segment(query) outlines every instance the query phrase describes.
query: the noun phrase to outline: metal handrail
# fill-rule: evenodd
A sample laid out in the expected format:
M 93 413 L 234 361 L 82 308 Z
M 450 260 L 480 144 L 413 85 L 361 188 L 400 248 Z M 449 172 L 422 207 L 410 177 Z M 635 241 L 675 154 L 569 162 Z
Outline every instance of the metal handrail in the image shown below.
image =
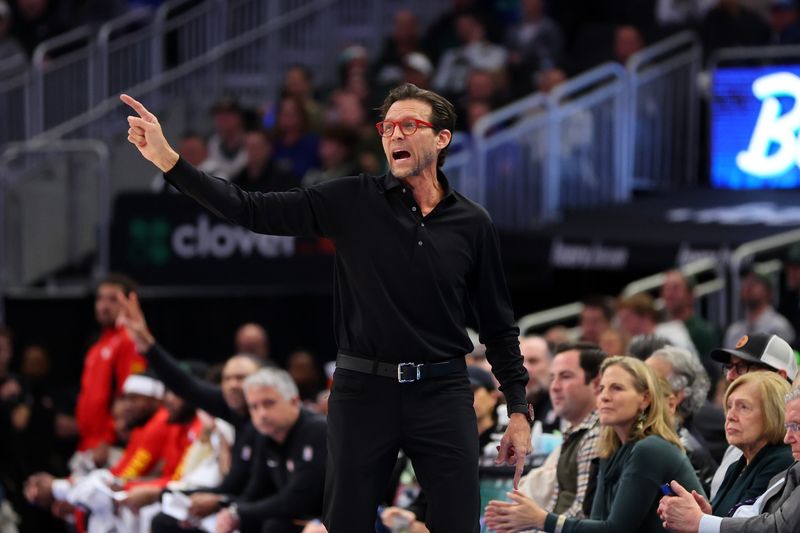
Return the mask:
M 485 180 L 484 176 L 486 164 L 486 151 L 492 147 L 490 139 L 496 129 L 510 119 L 528 114 L 539 109 L 545 109 L 547 104 L 547 95 L 543 93 L 535 93 L 499 108 L 479 119 L 473 129 L 473 135 L 475 155 L 475 161 L 477 169 L 475 178 L 477 182 L 477 195 L 475 200 L 482 205 L 486 205 L 486 188 L 483 184 Z
M 688 68 L 688 83 L 682 84 L 681 89 L 687 91 L 686 127 L 684 144 L 686 152 L 684 171 L 687 183 L 695 183 L 697 175 L 698 142 L 699 128 L 694 120 L 698 113 L 699 103 L 699 90 L 696 83 L 702 64 L 702 47 L 696 35 L 689 31 L 684 31 L 648 47 L 632 56 L 626 66 L 629 73 L 628 101 L 633 111 L 628 113 L 626 150 L 627 154 L 624 158 L 626 166 L 625 174 L 635 181 L 636 167 L 636 144 L 638 123 L 637 118 L 639 91 L 641 86 L 659 77 L 663 77 L 684 67 Z M 654 184 L 651 177 L 651 186 Z
M 555 102 L 560 104 L 562 100 L 570 100 L 592 86 L 611 80 L 620 81 L 626 78 L 627 74 L 626 70 L 618 63 L 612 62 L 606 62 L 594 68 L 564 82 L 555 87 L 551 93 L 550 98 Z
M 691 31 L 683 31 L 656 43 L 632 55 L 626 65 L 628 72 L 639 73 L 643 67 L 665 55 L 671 55 L 670 52 L 688 45 L 691 50 L 701 51 L 700 45 L 695 33 Z
M 26 83 L 30 77 L 30 69 L 16 76 L 6 79 L 0 81 L 0 90 L 3 90 L 7 88 Z
M 21 140 L 23 138 L 30 136 L 33 118 L 28 114 L 32 107 L 26 103 L 31 97 L 30 91 L 26 90 L 30 83 L 32 70 L 29 67 L 26 71 L 14 77 L 0 81 L 0 93 L 4 106 L 13 107 L 16 111 L 20 112 L 21 120 L 16 120 L 12 117 L 4 116 L 3 122 L 1 128 L 8 132 L 8 137 L 0 136 L 0 147 L 6 142 Z M 19 98 L 24 99 L 21 108 L 11 103 L 14 93 Z M 22 135 L 20 136 L 14 136 L 15 131 Z
M 152 68 L 156 79 L 177 69 L 183 75 L 208 65 L 217 60 L 223 55 L 253 43 L 315 13 L 320 12 L 336 4 L 338 0 L 313 0 L 284 13 L 271 15 L 265 24 L 234 36 L 224 42 L 223 30 L 227 14 L 226 9 L 229 5 L 223 0 L 209 0 L 171 20 L 166 20 L 168 13 L 189 0 L 173 0 L 160 5 L 153 18 L 152 30 L 153 36 Z M 192 58 L 186 63 L 191 63 L 191 68 L 185 68 L 186 62 L 166 73 L 160 64 L 162 47 L 158 32 L 171 31 L 177 23 L 190 17 L 198 10 L 214 9 L 219 16 L 214 16 L 214 26 L 209 33 L 218 43 L 201 57 Z M 60 137 L 89 122 L 98 116 L 94 108 L 72 117 L 46 130 L 42 113 L 42 85 L 41 81 L 42 77 L 41 69 L 37 69 L 41 72 L 34 72 L 33 94 L 39 91 L 38 101 L 30 106 L 35 111 L 30 130 L 31 135 L 43 134 L 47 138 Z M 60 35 L 41 44 L 39 49 L 39 66 L 43 66 L 46 51 L 62 45 L 64 41 L 74 39 L 78 31 L 84 35 L 90 35 L 88 27 L 81 27 L 66 34 Z M 153 87 L 145 82 L 129 88 L 125 92 L 133 93 L 138 88 Z M 105 96 L 99 95 L 91 100 L 99 105 L 103 105 Z M 272 12 L 277 3 L 270 1 L 266 4 Z M 97 93 L 97 83 L 91 83 L 90 90 Z M 90 41 L 89 52 L 94 48 L 95 43 Z M 90 64 L 90 70 L 97 66 Z M 177 79 L 171 76 L 170 81 Z M 163 85 L 166 81 L 157 85 Z
M 537 92 L 501 107 L 482 117 L 477 121 L 473 129 L 473 133 L 476 138 L 485 138 L 489 136 L 491 130 L 497 126 L 502 124 L 509 119 L 526 113 L 536 109 L 541 109 L 545 108 L 547 95 L 541 92 Z
M 557 324 L 569 320 L 577 318 L 583 310 L 584 306 L 583 302 L 573 302 L 545 310 L 528 314 L 522 317 L 516 322 L 521 335 L 524 335 L 526 331 L 530 329 L 552 324 Z
M 718 275 L 716 278 L 696 285 L 693 292 L 696 299 L 701 299 L 713 294 L 719 294 L 723 297 L 726 284 L 724 273 L 724 267 L 711 258 L 702 258 L 675 269 L 687 276 L 694 276 L 708 272 L 712 272 Z M 576 301 L 541 311 L 528 314 L 517 320 L 517 324 L 522 334 L 529 329 L 567 322 L 578 318 L 584 306 L 582 302 Z M 662 286 L 664 282 L 667 270 L 633 281 L 626 285 L 620 293 L 620 297 L 627 297 L 638 293 L 651 291 Z M 656 298 L 655 303 L 658 309 L 664 308 L 662 298 Z
M 113 32 L 123 28 L 131 23 L 150 20 L 153 16 L 153 11 L 150 7 L 144 6 L 139 6 L 126 13 L 103 24 L 97 32 L 98 45 L 108 45 L 111 39 Z
M 631 176 L 625 172 L 625 147 L 628 143 L 624 102 L 627 90 L 626 83 L 628 73 L 620 64 L 613 62 L 606 62 L 593 69 L 563 83 L 554 88 L 548 98 L 551 112 L 550 147 L 557 146 L 557 137 L 562 120 L 573 108 L 584 107 L 614 96 L 613 113 L 617 128 L 613 128 L 614 139 L 612 180 L 613 184 L 612 197 L 615 202 L 627 201 L 631 194 Z M 561 183 L 559 176 L 561 161 L 556 150 L 551 150 L 548 159 L 548 180 L 543 200 L 545 204 L 545 220 L 556 218 L 560 194 Z M 595 85 L 600 87 L 590 91 Z
M 165 36 L 170 31 L 176 30 L 186 23 L 205 11 L 214 11 L 216 15 L 212 18 L 209 30 L 209 41 L 213 47 L 217 45 L 224 40 L 224 30 L 227 19 L 226 2 L 222 0 L 209 0 L 198 6 L 182 13 L 172 19 L 168 19 L 169 15 L 175 10 L 193 0 L 171 0 L 161 4 L 156 11 L 153 24 L 152 57 L 152 70 L 154 77 L 163 71 L 163 54 Z
M 32 69 L 30 83 L 30 90 L 33 100 L 30 106 L 30 121 L 29 132 L 39 133 L 45 129 L 45 107 L 44 94 L 45 88 L 44 79 L 45 73 L 52 64 L 48 65 L 47 54 L 53 50 L 57 49 L 71 42 L 78 41 L 90 38 L 92 31 L 88 25 L 84 25 L 40 43 L 35 49 L 32 56 Z M 79 49 L 68 54 L 68 58 L 73 58 L 82 52 L 88 56 L 91 52 L 92 43 L 90 42 L 84 49 Z M 65 58 L 61 58 L 62 63 Z
M 632 282 L 625 286 L 621 292 L 622 297 L 628 297 L 638 293 L 645 292 L 658 288 L 664 283 L 667 271 L 664 271 Z M 686 276 L 695 276 L 707 272 L 719 273 L 720 268 L 718 261 L 707 257 L 691 262 L 676 269 Z
M 97 206 L 98 210 L 97 247 L 98 252 L 96 267 L 93 273 L 94 279 L 100 279 L 108 272 L 110 257 L 111 188 L 109 167 L 110 153 L 105 143 L 95 139 L 83 139 L 79 140 L 59 140 L 33 143 L 29 142 L 9 143 L 0 154 L 0 216 L 0 267 L 0 323 L 4 323 L 4 297 L 8 288 L 8 273 L 6 233 L 5 222 L 6 194 L 11 183 L 8 174 L 2 173 L 4 169 L 9 169 L 14 160 L 25 155 L 35 153 L 92 153 L 98 158 L 98 173 Z
M 741 245 L 732 252 L 728 268 L 731 281 L 731 322 L 740 319 L 742 315 L 742 305 L 739 296 L 741 286 L 740 275 L 743 266 L 757 255 L 766 252 L 773 252 L 800 243 L 800 228 L 775 235 L 755 240 Z
M 337 0 L 317 0 L 293 11 L 276 17 L 263 26 L 249 31 L 222 43 L 204 55 L 191 59 L 168 71 L 128 89 L 127 93 L 135 97 L 154 91 L 186 76 L 207 67 L 234 50 L 257 41 L 262 38 L 295 22 L 323 7 L 333 4 Z M 82 115 L 69 120 L 37 135 L 33 140 L 38 141 L 63 137 L 76 130 L 89 124 L 112 110 L 122 106 L 117 96 L 113 96 L 104 100 Z
M 42 68 L 46 67 L 47 61 L 46 61 L 48 53 L 61 47 L 71 42 L 89 38 L 93 33 L 90 26 L 84 25 L 67 32 L 46 40 L 38 45 L 34 50 L 32 57 L 32 63 L 34 67 Z
M 603 168 L 605 178 L 612 183 L 607 196 L 609 201 L 621 201 L 630 197 L 622 171 L 622 145 L 624 141 L 624 111 L 623 107 L 626 71 L 617 63 L 606 63 L 557 86 L 550 94 L 535 93 L 492 112 L 478 121 L 473 131 L 475 144 L 475 158 L 479 183 L 477 201 L 492 211 L 493 201 L 489 196 L 490 192 L 501 203 L 494 207 L 504 212 L 504 217 L 496 219 L 499 224 L 537 224 L 557 218 L 559 209 L 561 154 L 555 147 L 560 146 L 559 132 L 563 122 L 594 112 L 597 105 L 611 107 L 613 119 L 613 158 L 608 166 Z M 500 158 L 510 157 L 517 170 L 528 168 L 533 171 L 533 175 L 518 173 L 518 181 L 514 182 L 510 173 L 496 181 L 489 157 L 500 147 Z M 537 206 L 532 213 L 526 215 L 525 206 Z M 509 146 L 509 151 L 504 153 L 504 146 Z
M 782 45 L 778 46 L 740 47 L 719 48 L 710 54 L 707 64 L 709 69 L 713 71 L 722 63 L 736 61 L 744 61 L 777 59 L 787 57 L 800 57 L 800 45 Z
M 97 68 L 96 72 L 97 82 L 97 92 L 96 97 L 100 99 L 106 98 L 109 92 L 109 57 L 113 33 L 135 22 L 142 22 L 151 20 L 153 16 L 153 12 L 151 8 L 143 6 L 135 9 L 104 24 L 100 28 L 97 35 Z M 138 33 L 149 32 L 149 29 L 145 27 L 136 32 Z

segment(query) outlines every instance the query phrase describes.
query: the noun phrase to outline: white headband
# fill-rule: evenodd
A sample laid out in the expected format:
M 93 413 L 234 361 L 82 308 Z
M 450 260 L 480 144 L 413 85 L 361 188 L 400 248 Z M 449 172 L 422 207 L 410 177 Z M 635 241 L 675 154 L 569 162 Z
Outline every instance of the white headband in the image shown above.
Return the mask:
M 123 393 L 136 394 L 152 397 L 158 399 L 162 399 L 164 395 L 165 389 L 163 383 L 153 378 L 144 375 L 136 374 L 130 374 L 123 385 Z

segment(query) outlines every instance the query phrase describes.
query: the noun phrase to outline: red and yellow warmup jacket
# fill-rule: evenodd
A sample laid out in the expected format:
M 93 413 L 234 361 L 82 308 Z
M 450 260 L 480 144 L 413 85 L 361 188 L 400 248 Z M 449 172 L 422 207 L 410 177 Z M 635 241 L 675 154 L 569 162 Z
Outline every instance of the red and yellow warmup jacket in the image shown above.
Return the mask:
M 146 362 L 136 351 L 134 345 L 123 328 L 105 328 L 99 340 L 89 349 L 86 355 L 81 380 L 81 387 L 77 402 L 76 416 L 80 439 L 78 446 L 79 451 L 91 449 L 103 443 L 114 443 L 116 439 L 111 412 L 112 401 L 121 393 L 122 387 L 129 374 L 142 372 L 146 367 Z
M 191 443 L 200 435 L 203 426 L 197 417 L 187 424 L 171 424 L 167 422 L 168 416 L 167 410 L 161 407 L 145 425 L 132 431 L 129 443 L 117 464 L 110 470 L 112 474 L 126 482 L 125 488 L 144 483 L 164 486 L 171 480 L 180 476 L 182 460 Z M 143 480 L 138 479 L 158 472 L 160 477 Z

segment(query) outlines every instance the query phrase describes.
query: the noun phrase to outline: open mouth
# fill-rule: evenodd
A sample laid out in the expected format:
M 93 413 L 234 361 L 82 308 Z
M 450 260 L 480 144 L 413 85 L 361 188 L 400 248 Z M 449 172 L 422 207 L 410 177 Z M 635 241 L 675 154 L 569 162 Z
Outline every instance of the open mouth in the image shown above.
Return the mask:
M 406 159 L 411 157 L 411 156 L 410 152 L 403 150 L 396 150 L 392 152 L 392 156 L 395 161 L 398 161 Z

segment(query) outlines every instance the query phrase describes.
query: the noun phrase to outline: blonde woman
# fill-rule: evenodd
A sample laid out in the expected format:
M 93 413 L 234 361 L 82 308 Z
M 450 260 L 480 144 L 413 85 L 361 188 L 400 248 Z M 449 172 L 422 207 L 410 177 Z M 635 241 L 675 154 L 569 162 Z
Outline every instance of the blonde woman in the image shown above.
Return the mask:
M 784 442 L 784 397 L 792 390 L 789 384 L 781 375 L 771 372 L 752 372 L 743 375 L 732 382 L 725 394 L 726 423 L 725 428 L 728 443 L 742 450 L 742 457 L 728 468 L 721 486 L 711 502 L 714 515 L 722 517 L 731 516 L 741 504 L 750 504 L 767 489 L 771 478 L 789 467 L 793 461 L 791 450 Z
M 597 402 L 601 430 L 599 447 L 601 456 L 594 499 L 589 519 L 578 520 L 547 512 L 519 492 L 509 493 L 513 502 L 492 501 L 487 508 L 486 517 L 488 526 L 498 533 L 507 533 L 532 529 L 541 529 L 550 533 L 596 533 L 656 532 L 665 531 L 656 511 L 662 493 L 659 487 L 675 478 L 702 494 L 702 488 L 671 424 L 664 391 L 653 371 L 641 361 L 632 357 L 619 356 L 607 359 L 601 368 L 600 391 Z

